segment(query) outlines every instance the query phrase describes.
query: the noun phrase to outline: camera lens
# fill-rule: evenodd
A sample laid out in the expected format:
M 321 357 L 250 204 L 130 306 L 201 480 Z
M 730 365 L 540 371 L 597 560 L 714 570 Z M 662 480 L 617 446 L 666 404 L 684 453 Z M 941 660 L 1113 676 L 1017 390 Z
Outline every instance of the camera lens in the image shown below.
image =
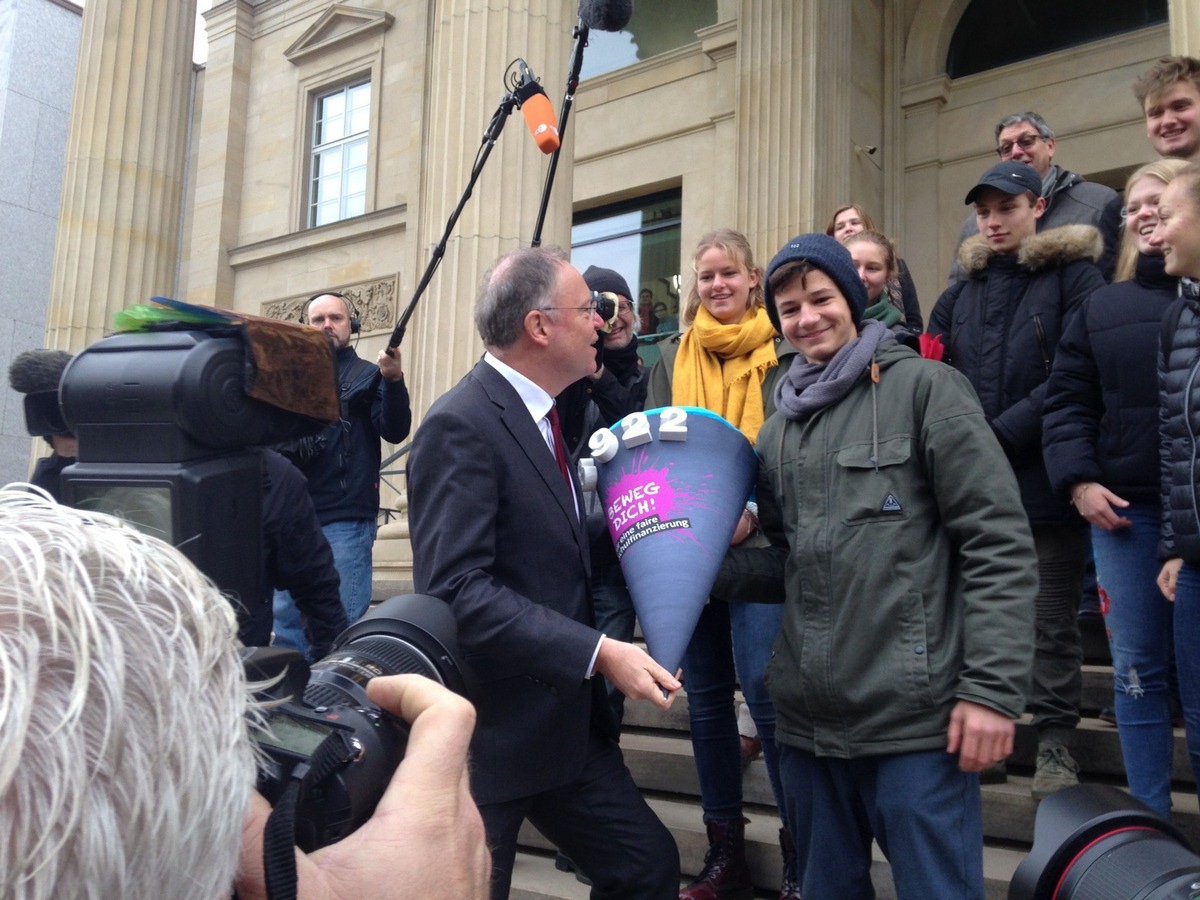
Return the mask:
M 408 725 L 367 698 L 366 685 L 373 677 L 418 673 L 470 698 L 472 684 L 456 658 L 456 623 L 446 603 L 425 595 L 402 595 L 383 602 L 340 635 L 330 653 L 297 678 L 287 680 L 285 657 L 299 657 L 292 651 L 267 651 L 247 658 L 248 671 L 257 681 L 281 672 L 286 680 L 276 687 L 275 700 L 291 696 L 305 683 L 302 703 L 288 701 L 266 708 L 267 730 L 257 738 L 270 761 L 260 774 L 259 789 L 274 805 L 290 784 L 301 783 L 295 802 L 294 831 L 296 845 L 308 852 L 342 839 L 369 818 L 407 748 Z
M 381 603 L 339 636 L 331 653 L 312 666 L 310 681 L 304 695 L 306 704 L 319 707 L 346 704 L 373 707 L 365 692 L 367 682 L 380 675 L 419 674 L 436 681 L 457 693 L 468 695 L 467 678 L 453 652 L 456 624 L 447 604 L 427 595 L 409 594 L 395 597 Z
M 1174 826 L 1125 793 L 1111 786 L 1090 784 L 1063 789 L 1042 801 L 1036 817 L 1033 848 L 1015 871 L 1009 888 L 1009 900 L 1111 900 L 1117 898 L 1136 900 L 1192 900 L 1200 895 L 1200 858 L 1190 850 L 1184 837 Z

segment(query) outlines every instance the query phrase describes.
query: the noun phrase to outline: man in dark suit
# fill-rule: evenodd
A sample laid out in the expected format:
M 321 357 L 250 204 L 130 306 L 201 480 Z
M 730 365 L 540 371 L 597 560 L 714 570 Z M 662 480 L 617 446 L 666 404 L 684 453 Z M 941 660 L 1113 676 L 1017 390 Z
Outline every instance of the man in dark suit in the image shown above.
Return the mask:
M 472 744 L 471 784 L 493 852 L 492 898 L 508 896 L 519 826 L 527 818 L 593 880 L 593 898 L 676 898 L 679 885 L 678 855 L 673 838 L 642 799 L 620 753 L 601 674 L 631 699 L 647 699 L 666 709 L 681 683 L 634 644 L 605 638 L 594 626 L 589 589 L 589 544 L 579 512 L 583 502 L 575 475 L 556 461 L 552 397 L 595 369 L 595 343 L 601 323 L 586 283 L 560 252 L 536 247 L 507 254 L 487 274 L 476 304 L 475 321 L 488 353 L 462 381 L 432 406 L 415 438 L 407 469 L 416 589 L 451 603 L 464 655 L 479 681 L 478 724 Z

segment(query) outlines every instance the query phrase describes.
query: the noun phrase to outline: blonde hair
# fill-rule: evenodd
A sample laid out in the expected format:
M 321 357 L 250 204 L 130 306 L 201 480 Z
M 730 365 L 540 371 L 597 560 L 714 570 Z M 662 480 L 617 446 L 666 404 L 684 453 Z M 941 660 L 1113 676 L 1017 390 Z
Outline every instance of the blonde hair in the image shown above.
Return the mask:
M 708 233 L 702 236 L 693 254 L 691 262 L 693 274 L 681 316 L 681 327 L 686 328 L 692 323 L 701 305 L 701 299 L 698 291 L 696 273 L 700 257 L 710 250 L 716 248 L 722 251 L 737 265 L 748 273 L 755 273 L 759 276 L 757 283 L 750 290 L 747 309 L 764 306 L 762 283 L 762 274 L 755 263 L 752 249 L 745 235 L 735 229 L 723 228 Z
M 1135 183 L 1147 177 L 1154 177 L 1164 184 L 1169 184 L 1189 165 L 1188 161 L 1179 159 L 1159 159 L 1141 166 L 1128 177 L 1123 194 L 1124 201 L 1128 203 L 1129 194 Z M 1135 240 L 1129 228 L 1123 228 L 1122 238 L 1114 274 L 1114 282 L 1127 281 L 1132 279 L 1136 271 L 1138 252 Z

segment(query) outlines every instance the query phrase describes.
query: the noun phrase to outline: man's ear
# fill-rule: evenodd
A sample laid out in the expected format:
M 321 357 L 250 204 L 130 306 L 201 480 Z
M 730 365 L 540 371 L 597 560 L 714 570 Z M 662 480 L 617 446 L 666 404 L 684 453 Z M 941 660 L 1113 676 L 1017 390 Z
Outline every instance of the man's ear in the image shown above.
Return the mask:
M 1040 219 L 1044 213 L 1046 208 L 1046 201 L 1044 197 L 1038 197 L 1032 205 L 1034 212 L 1035 219 Z
M 549 344 L 550 318 L 544 311 L 534 309 L 527 312 L 524 322 L 524 329 L 528 338 L 540 347 Z

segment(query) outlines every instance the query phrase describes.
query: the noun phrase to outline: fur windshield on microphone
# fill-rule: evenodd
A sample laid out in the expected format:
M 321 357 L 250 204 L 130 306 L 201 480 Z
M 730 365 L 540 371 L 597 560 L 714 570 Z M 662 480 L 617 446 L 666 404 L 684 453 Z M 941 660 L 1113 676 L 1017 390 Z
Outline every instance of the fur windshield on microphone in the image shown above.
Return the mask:
M 625 28 L 632 16 L 633 6 L 632 0 L 579 0 L 579 17 L 588 28 L 607 32 L 618 32 Z
M 22 352 L 12 362 L 9 369 L 9 381 L 13 390 L 25 394 L 47 391 L 57 391 L 64 369 L 73 357 L 70 353 L 59 350 L 37 349 Z

